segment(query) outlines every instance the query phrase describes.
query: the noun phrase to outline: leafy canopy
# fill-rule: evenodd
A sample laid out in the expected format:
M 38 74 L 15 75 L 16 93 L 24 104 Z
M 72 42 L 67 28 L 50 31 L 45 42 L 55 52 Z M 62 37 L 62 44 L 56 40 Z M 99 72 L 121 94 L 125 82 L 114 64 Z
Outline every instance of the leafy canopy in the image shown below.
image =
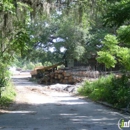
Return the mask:
M 98 57 L 97 59 L 99 63 L 104 63 L 107 69 L 108 68 L 112 67 L 114 68 L 116 64 L 116 63 L 120 63 L 126 70 L 130 70 L 130 65 L 129 61 L 130 59 L 130 49 L 126 47 L 121 47 L 119 41 L 118 42 L 117 37 L 109 34 L 107 35 L 106 35 L 103 42 L 102 41 L 103 46 L 101 51 L 98 52 Z

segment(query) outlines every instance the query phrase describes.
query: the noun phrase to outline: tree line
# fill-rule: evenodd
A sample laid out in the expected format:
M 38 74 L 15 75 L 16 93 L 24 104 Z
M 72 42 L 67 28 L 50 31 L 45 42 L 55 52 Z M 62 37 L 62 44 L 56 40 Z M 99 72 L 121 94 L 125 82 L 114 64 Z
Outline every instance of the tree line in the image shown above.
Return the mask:
M 28 61 L 39 62 L 45 63 L 46 62 L 50 62 L 53 64 L 64 60 L 68 58 L 75 59 L 79 61 L 86 62 L 94 55 L 99 63 L 104 63 L 107 68 L 115 67 L 116 64 L 120 64 L 121 67 L 126 71 L 130 69 L 129 60 L 129 41 L 130 43 L 129 34 L 129 19 L 130 1 L 128 0 L 68 0 L 38 0 L 34 1 L 30 0 L 2 0 L 0 3 L 0 43 L 0 57 L 1 77 L 5 77 L 6 68 L 12 64 L 17 59 L 21 58 Z

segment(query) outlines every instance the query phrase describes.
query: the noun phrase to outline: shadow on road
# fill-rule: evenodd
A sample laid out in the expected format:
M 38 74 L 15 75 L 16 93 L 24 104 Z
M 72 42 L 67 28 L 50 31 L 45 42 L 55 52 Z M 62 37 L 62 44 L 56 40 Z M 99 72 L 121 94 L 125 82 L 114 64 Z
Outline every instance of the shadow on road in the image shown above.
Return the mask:
M 21 128 L 26 127 L 23 129 L 30 128 L 37 128 L 43 130 L 101 130 L 105 129 L 112 130 L 119 130 L 117 126 L 117 123 L 120 118 L 122 118 L 118 113 L 107 110 L 103 107 L 98 105 L 85 102 L 82 100 L 62 100 L 61 102 L 57 103 L 48 103 L 36 105 L 37 104 L 18 104 L 7 114 L 0 115 L 0 127 L 12 128 Z
M 63 93 L 53 92 L 51 91 L 47 98 L 41 97 L 44 102 L 40 103 L 29 103 L 29 102 L 13 104 L 10 108 L 10 110 L 1 115 L 0 116 L 0 129 L 9 130 L 105 130 L 103 129 L 110 130 L 119 130 L 117 124 L 120 118 L 126 118 L 126 116 L 119 113 L 111 110 L 101 105 L 75 97 L 67 93 Z M 26 87 L 27 86 L 31 84 L 31 83 L 26 80 L 28 79 L 19 79 L 19 81 L 15 79 L 14 78 L 14 83 L 17 84 L 17 88 L 22 85 Z M 33 100 L 35 100 L 35 97 L 32 97 Z M 36 88 L 35 83 L 34 84 L 32 83 Z M 48 100 L 49 101 L 44 101 L 44 100 Z M 24 98 L 24 93 L 23 96 Z

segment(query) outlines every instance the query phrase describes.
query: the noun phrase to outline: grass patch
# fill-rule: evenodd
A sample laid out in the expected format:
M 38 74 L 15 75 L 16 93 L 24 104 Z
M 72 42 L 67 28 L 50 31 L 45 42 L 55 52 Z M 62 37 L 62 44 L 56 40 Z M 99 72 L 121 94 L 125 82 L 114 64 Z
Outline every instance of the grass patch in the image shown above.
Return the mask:
M 12 103 L 16 95 L 16 91 L 15 90 L 12 82 L 10 80 L 9 82 L 5 88 L 3 89 L 2 94 L 0 100 L 0 107 L 5 107 L 9 106 L 10 103 Z
M 128 77 L 126 76 L 125 75 L 120 78 L 116 78 L 114 75 L 110 75 L 106 77 L 102 77 L 100 78 L 96 81 L 92 82 L 86 81 L 82 87 L 78 89 L 79 94 L 86 96 L 87 96 L 93 100 L 98 101 L 102 101 L 107 102 L 111 104 L 115 107 L 120 108 L 126 108 L 128 105 L 130 101 L 130 86 Z

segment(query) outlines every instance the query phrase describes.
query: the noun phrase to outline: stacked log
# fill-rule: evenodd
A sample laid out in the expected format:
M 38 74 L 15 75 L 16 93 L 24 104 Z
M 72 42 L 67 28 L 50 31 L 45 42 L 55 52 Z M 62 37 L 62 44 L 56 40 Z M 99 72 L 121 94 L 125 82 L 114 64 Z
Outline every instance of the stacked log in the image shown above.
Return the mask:
M 37 71 L 37 70 L 42 69 L 45 67 L 43 66 L 37 66 L 39 67 L 35 67 L 34 70 L 33 69 L 30 73 L 32 77 L 33 79 L 33 77 L 37 77 L 38 72 Z
M 85 77 L 94 78 L 98 78 L 99 76 L 100 75 L 98 71 L 80 71 L 82 70 L 77 71 L 73 70 L 72 73 L 74 76 Z
M 35 67 L 34 70 L 33 70 L 30 72 L 32 79 L 33 77 L 38 79 L 44 76 L 44 73 L 48 72 L 52 72 L 58 69 L 56 68 L 63 63 L 59 63 L 51 66 L 45 66 L 47 67 L 43 66 Z
M 87 78 L 91 79 L 92 78 L 98 78 L 100 75 L 101 74 L 97 71 L 92 71 L 91 69 L 91 71 L 85 68 L 67 68 L 69 67 L 58 69 L 60 70 L 57 70 L 57 66 L 62 64 L 61 63 L 56 64 L 51 66 L 43 67 L 45 66 L 37 67 L 31 72 L 32 77 L 36 78 L 40 84 L 53 84 L 57 83 L 68 84 L 76 84 L 74 83 L 80 82 L 86 79 Z
M 80 81 L 79 80 L 79 79 L 74 78 L 72 74 L 63 70 L 56 70 L 56 71 L 48 73 L 45 74 L 43 78 L 41 78 L 38 82 L 41 84 L 52 84 L 56 83 L 69 84 L 74 84 Z

